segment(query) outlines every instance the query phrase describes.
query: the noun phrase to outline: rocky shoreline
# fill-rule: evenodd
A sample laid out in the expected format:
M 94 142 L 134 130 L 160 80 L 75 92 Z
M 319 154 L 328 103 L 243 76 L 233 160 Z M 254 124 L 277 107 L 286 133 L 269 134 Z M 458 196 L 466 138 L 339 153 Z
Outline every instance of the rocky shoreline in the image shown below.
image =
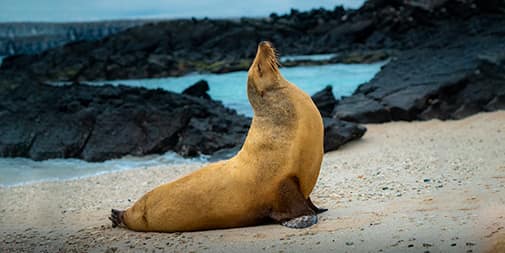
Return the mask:
M 443 119 L 460 119 L 482 111 L 492 111 L 505 109 L 505 42 L 505 15 L 488 15 L 468 18 L 464 23 L 451 23 L 449 27 L 443 27 L 426 34 L 425 40 L 412 49 L 404 50 L 399 54 L 391 59 L 371 81 L 360 86 L 352 96 L 343 99 L 335 106 L 332 117 L 362 123 L 376 123 L 403 120 L 426 120 L 434 118 Z
M 97 162 L 129 155 L 139 156 L 151 154 L 161 154 L 169 151 L 173 151 L 185 157 L 203 155 L 216 156 L 212 160 L 226 158 L 239 150 L 247 133 L 251 119 L 223 106 L 219 101 L 211 100 L 205 89 L 206 82 L 200 81 L 181 94 L 160 90 L 107 85 L 98 87 L 78 83 L 59 87 L 46 84 L 25 82 L 18 86 L 4 87 L 0 93 L 0 157 L 26 157 L 36 160 L 43 160 L 53 158 L 78 158 L 88 161 Z M 359 138 L 365 133 L 366 129 L 356 124 L 343 122 L 332 118 L 325 118 L 325 151 L 331 151 L 352 140 Z
M 246 132 L 250 120 L 210 99 L 199 89 L 195 90 L 200 98 L 162 91 L 123 87 L 92 87 L 84 85 L 57 87 L 45 85 L 45 81 L 73 81 L 174 76 L 196 71 L 220 73 L 246 69 L 253 57 L 258 40 L 272 40 L 283 55 L 296 54 L 337 53 L 329 62 L 368 62 L 391 57 L 389 61 L 371 81 L 360 86 L 353 95 L 338 100 L 326 89 L 313 96 L 325 120 L 325 151 L 334 150 L 344 143 L 361 137 L 366 130 L 351 122 L 374 123 L 398 120 L 459 119 L 479 112 L 505 109 L 505 5 L 504 1 L 448 0 L 430 9 L 423 8 L 399 1 L 368 0 L 360 10 L 346 10 L 337 7 L 333 10 L 294 11 L 284 16 L 272 15 L 265 19 L 219 20 L 177 20 L 136 27 L 98 41 L 73 43 L 32 56 L 24 55 L 8 57 L 0 67 L 0 121 L 7 123 L 0 125 L 0 156 L 19 156 L 37 159 L 76 157 L 90 161 L 101 161 L 129 154 L 141 155 L 165 152 L 171 150 L 185 156 L 237 150 Z M 315 64 L 299 62 L 293 64 Z
M 292 10 L 290 14 L 279 16 L 274 13 L 267 18 L 258 19 L 244 18 L 237 20 L 222 20 L 196 19 L 161 21 L 132 28 L 97 41 L 78 41 L 34 55 L 22 55 L 7 57 L 0 69 L 28 73 L 33 78 L 45 81 L 70 81 L 123 79 L 178 76 L 193 72 L 203 72 L 222 73 L 246 69 L 254 55 L 256 44 L 261 40 L 271 40 L 282 55 L 292 55 L 333 53 L 338 55 L 332 62 L 354 63 L 375 61 L 402 54 L 404 50 L 412 50 L 430 42 L 434 48 L 446 48 L 452 46 L 445 44 L 456 32 L 463 36 L 477 36 L 489 29 L 486 24 L 490 22 L 502 23 L 505 10 L 505 4 L 499 1 L 463 0 L 465 1 L 446 0 L 440 5 L 427 10 L 399 0 L 390 1 L 376 0 L 369 0 L 359 10 L 346 10 L 340 6 L 330 10 L 319 9 L 306 12 Z M 492 36 L 502 37 L 501 28 L 497 27 Z M 471 20 L 470 24 L 466 26 L 467 20 Z
M 223 148 L 228 148 L 240 144 L 248 128 L 249 120 L 217 102 L 158 90 L 106 85 L 102 87 L 97 87 L 79 84 L 58 87 L 37 83 L 26 83 L 11 90 L 1 92 L 0 119 L 3 123 L 0 127 L 0 155 L 4 157 L 27 157 L 37 160 L 53 158 L 78 158 L 90 161 L 100 161 L 121 157 L 129 154 L 134 155 L 160 154 L 172 150 L 186 157 L 212 153 Z

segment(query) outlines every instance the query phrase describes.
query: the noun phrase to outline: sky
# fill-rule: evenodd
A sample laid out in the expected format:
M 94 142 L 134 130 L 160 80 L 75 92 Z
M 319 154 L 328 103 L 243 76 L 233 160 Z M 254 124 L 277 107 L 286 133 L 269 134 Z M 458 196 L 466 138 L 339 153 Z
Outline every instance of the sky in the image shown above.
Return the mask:
M 287 13 L 292 8 L 303 10 L 322 7 L 332 9 L 337 5 L 342 5 L 347 8 L 358 8 L 365 0 L 0 0 L 0 22 L 27 21 L 46 21 L 50 22 L 83 21 L 122 19 L 159 18 L 168 18 L 207 17 L 211 18 L 248 16 L 252 17 L 267 16 L 272 12 Z

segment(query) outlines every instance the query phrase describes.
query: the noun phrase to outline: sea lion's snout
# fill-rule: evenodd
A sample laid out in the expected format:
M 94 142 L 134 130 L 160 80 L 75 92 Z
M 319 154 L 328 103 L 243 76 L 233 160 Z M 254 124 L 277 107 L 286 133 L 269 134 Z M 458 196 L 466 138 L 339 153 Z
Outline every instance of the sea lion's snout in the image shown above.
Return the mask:
M 272 65 L 276 70 L 278 66 L 278 62 L 276 52 L 274 47 L 272 43 L 268 41 L 263 41 L 258 44 L 258 48 L 257 53 L 255 60 L 261 61 L 261 63 Z
M 256 91 L 263 95 L 266 90 L 273 87 L 277 86 L 280 78 L 279 67 L 276 51 L 271 42 L 267 41 L 261 41 L 258 45 L 257 53 L 254 60 L 249 69 L 248 74 L 248 83 L 256 88 Z
M 264 50 L 272 49 L 273 47 L 272 43 L 268 41 L 261 41 L 258 46 L 259 49 Z
M 249 70 L 249 75 L 256 74 L 260 76 L 260 77 L 269 72 L 273 72 L 278 73 L 278 68 L 279 64 L 277 58 L 276 52 L 271 42 L 267 41 L 261 41 L 258 45 L 257 53 L 253 62 Z

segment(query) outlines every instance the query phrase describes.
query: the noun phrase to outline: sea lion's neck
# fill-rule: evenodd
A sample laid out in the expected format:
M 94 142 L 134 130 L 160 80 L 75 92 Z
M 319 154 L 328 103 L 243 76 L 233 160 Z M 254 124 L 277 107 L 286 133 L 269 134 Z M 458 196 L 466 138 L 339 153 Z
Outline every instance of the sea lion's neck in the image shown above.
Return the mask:
M 285 125 L 293 121 L 296 115 L 294 105 L 289 94 L 289 83 L 285 81 L 264 90 L 258 90 L 252 85 L 248 84 L 247 90 L 249 101 L 253 109 L 255 118 L 262 118 L 262 121 L 270 122 L 276 125 Z

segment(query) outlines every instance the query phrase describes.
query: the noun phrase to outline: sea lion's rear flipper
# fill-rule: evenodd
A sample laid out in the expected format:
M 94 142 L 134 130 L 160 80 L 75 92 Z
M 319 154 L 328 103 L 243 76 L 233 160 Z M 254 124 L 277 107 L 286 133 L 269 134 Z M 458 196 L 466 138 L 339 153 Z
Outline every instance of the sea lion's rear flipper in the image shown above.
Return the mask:
M 315 204 L 311 201 L 310 196 L 307 200 L 308 203 L 311 209 L 318 214 L 328 211 L 328 209 L 324 208 L 320 208 L 314 205 Z
M 317 217 L 316 213 L 312 208 L 301 192 L 300 189 L 297 178 L 290 178 L 281 183 L 279 187 L 279 195 L 277 201 L 274 205 L 270 217 L 284 226 L 292 228 L 305 228 L 317 223 Z
M 281 221 L 281 225 L 291 228 L 298 228 L 296 229 L 306 228 L 318 223 L 317 222 L 318 220 L 317 215 L 313 214 L 314 215 L 306 215 L 295 218 L 282 222 Z
M 111 212 L 111 216 L 107 218 L 112 221 L 112 227 L 114 228 L 118 226 L 125 226 L 125 224 L 123 220 L 123 216 L 124 212 L 123 210 L 112 209 Z

